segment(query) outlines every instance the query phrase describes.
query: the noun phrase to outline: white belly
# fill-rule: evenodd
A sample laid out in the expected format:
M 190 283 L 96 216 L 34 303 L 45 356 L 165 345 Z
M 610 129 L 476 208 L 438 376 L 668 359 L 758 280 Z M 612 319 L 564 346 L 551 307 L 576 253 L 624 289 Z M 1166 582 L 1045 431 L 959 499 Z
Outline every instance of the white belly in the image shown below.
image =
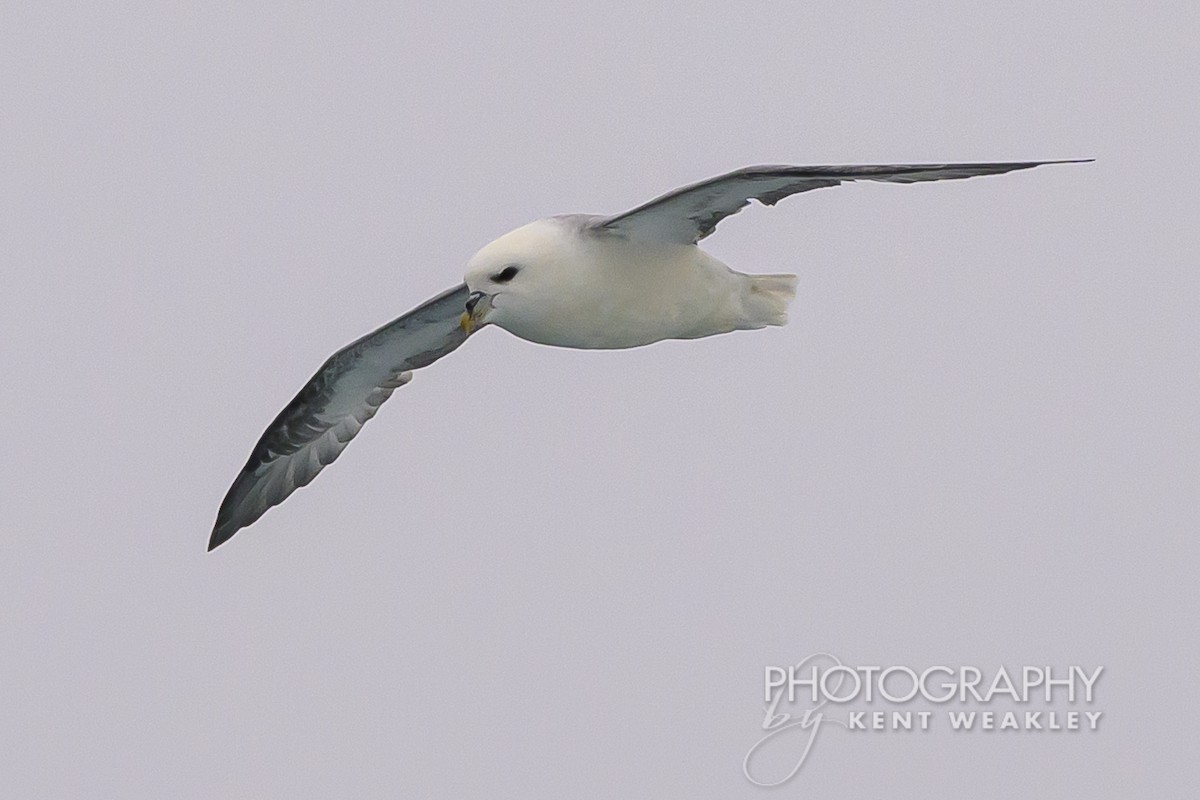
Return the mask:
M 703 337 L 740 328 L 740 299 L 746 279 L 694 246 L 652 245 L 614 238 L 584 242 L 572 262 L 558 265 L 553 297 L 539 297 L 539 314 L 497 320 L 497 324 L 522 338 L 543 344 L 586 349 L 616 349 L 640 346 L 665 339 Z

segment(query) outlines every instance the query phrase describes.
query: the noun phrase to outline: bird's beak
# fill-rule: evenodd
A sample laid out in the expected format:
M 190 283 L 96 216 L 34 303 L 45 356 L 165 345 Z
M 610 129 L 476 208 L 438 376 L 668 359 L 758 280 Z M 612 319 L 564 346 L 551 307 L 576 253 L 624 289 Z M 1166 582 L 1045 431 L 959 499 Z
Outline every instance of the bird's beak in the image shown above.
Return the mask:
M 483 292 L 476 291 L 470 294 L 465 304 L 465 312 L 461 315 L 459 324 L 461 329 L 468 334 L 485 324 L 485 318 L 492 307 L 491 297 Z

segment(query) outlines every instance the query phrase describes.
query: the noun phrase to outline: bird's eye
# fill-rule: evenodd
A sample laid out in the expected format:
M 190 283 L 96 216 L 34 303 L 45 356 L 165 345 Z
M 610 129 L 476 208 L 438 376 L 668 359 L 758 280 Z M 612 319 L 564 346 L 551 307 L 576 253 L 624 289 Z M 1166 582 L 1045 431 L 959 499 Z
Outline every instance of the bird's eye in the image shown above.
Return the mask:
M 520 267 L 516 265 L 508 265 L 498 273 L 492 276 L 493 283 L 506 283 L 512 280 L 517 275 L 520 270 Z

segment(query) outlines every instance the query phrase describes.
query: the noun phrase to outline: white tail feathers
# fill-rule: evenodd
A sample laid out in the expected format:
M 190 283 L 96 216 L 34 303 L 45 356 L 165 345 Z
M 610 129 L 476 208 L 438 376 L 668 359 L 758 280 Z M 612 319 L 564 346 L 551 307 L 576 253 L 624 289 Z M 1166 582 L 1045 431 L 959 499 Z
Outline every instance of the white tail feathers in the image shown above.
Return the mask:
M 743 296 L 746 328 L 759 328 L 767 326 L 781 326 L 787 323 L 787 308 L 795 295 L 798 279 L 796 275 L 787 274 L 747 275 L 747 286 Z

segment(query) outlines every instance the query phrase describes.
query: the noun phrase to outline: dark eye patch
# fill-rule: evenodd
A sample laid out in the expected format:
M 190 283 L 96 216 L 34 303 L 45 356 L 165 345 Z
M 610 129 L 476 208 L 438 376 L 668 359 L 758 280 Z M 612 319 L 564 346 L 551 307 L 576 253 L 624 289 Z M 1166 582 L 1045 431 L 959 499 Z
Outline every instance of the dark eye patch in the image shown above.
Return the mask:
M 506 283 L 512 280 L 517 275 L 520 270 L 520 267 L 516 265 L 508 265 L 498 273 L 492 276 L 492 280 L 497 283 Z

